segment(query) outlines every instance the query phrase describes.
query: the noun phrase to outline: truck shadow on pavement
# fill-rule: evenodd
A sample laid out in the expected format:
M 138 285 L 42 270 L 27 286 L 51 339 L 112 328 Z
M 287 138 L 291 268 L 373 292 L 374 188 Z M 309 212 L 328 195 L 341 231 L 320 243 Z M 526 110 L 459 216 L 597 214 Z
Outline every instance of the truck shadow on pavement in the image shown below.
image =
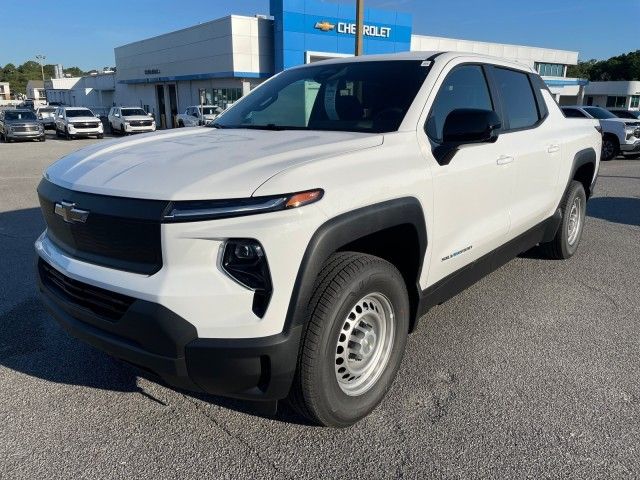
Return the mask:
M 36 378 L 55 383 L 121 392 L 139 393 L 160 404 L 166 404 L 147 393 L 138 384 L 138 378 L 144 378 L 162 385 L 162 380 L 87 345 L 64 332 L 57 324 L 41 302 L 36 291 L 33 243 L 44 228 L 40 210 L 33 208 L 0 213 L 0 283 L 0 366 Z M 179 391 L 191 398 L 248 414 L 271 418 L 281 422 L 306 424 L 303 418 L 297 415 L 286 405 L 279 406 L 278 413 L 274 416 L 267 414 L 264 409 L 249 402 L 184 391 Z
M 628 197 L 593 197 L 587 204 L 587 216 L 604 220 L 615 223 L 634 226 L 640 226 L 640 198 Z

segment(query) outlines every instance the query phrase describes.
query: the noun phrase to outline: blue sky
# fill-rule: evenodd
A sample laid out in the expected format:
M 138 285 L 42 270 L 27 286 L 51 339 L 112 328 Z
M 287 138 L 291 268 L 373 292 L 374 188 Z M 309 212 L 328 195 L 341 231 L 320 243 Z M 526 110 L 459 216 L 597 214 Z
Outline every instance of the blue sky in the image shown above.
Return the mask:
M 0 66 L 9 62 L 20 64 L 40 53 L 46 55 L 48 63 L 61 63 L 66 66 L 76 65 L 86 70 L 114 65 L 113 47 L 210 20 L 232 13 L 250 15 L 269 12 L 269 0 L 133 0 L 85 1 L 68 0 L 48 1 L 0 0 L 0 9 L 3 13 Z M 581 60 L 593 58 L 601 59 L 640 48 L 640 0 L 365 0 L 367 7 L 406 11 L 414 15 L 413 33 L 507 43 L 522 44 L 579 51 Z M 334 2 L 347 3 L 355 0 L 324 0 Z

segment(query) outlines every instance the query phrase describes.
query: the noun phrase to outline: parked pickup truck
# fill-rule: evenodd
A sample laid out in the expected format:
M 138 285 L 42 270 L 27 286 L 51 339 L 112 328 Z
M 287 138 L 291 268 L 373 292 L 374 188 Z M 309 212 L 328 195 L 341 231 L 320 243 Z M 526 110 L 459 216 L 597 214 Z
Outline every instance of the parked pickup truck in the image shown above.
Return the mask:
M 187 108 L 184 114 L 177 114 L 178 127 L 188 127 L 205 125 L 207 123 L 214 120 L 223 111 L 220 107 L 213 105 L 204 105 L 200 106 L 192 106 Z
M 640 120 L 636 120 L 618 117 L 609 111 L 601 107 L 593 106 L 563 106 L 562 109 L 566 117 L 571 118 L 587 118 L 599 120 L 603 132 L 602 155 L 602 160 L 605 161 L 611 160 L 621 154 L 632 156 L 640 155 Z
M 38 280 L 44 302 L 63 327 L 77 337 L 180 388 L 264 402 L 269 410 L 286 397 L 300 413 L 321 425 L 350 426 L 373 410 L 390 388 L 402 360 L 407 338 L 421 316 L 523 251 L 536 246 L 550 259 L 568 259 L 576 252 L 584 229 L 586 203 L 592 194 L 600 160 L 601 137 L 596 120 L 566 120 L 540 76 L 522 64 L 475 54 L 413 52 L 323 61 L 281 72 L 235 104 L 206 128 L 177 130 L 94 145 L 65 156 L 48 168 L 37 190 L 47 229 L 36 241 Z

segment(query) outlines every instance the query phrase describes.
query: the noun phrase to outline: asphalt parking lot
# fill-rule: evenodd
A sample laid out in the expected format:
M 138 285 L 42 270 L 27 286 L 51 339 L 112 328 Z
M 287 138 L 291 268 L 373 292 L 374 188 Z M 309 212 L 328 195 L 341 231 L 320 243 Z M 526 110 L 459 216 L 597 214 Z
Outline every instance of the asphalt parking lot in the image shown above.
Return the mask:
M 97 140 L 57 141 L 50 132 L 46 143 L 0 144 L 0 478 L 356 478 L 639 478 L 640 469 L 640 160 L 615 160 L 602 165 L 595 198 L 591 199 L 582 243 L 574 259 L 559 262 L 540 260 L 534 252 L 521 256 L 450 301 L 428 312 L 409 341 L 402 368 L 390 394 L 374 413 L 351 429 L 337 430 L 308 426 L 284 405 L 274 418 L 263 417 L 241 402 L 178 392 L 141 377 L 138 371 L 65 335 L 40 304 L 34 287 L 33 242 L 44 228 L 34 191 L 44 168 L 62 155 Z

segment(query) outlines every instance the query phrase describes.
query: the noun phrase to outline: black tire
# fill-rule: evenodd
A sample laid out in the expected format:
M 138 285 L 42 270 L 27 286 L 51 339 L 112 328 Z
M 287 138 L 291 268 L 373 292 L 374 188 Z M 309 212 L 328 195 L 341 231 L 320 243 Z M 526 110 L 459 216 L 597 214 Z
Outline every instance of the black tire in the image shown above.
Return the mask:
M 640 158 L 640 153 L 634 153 L 632 154 L 625 154 L 625 159 L 629 159 L 634 160 Z
M 0 143 L 2 143 L 6 142 L 6 140 L 4 134 L 5 133 L 0 133 Z
M 302 337 L 296 372 L 289 399 L 294 409 L 314 423 L 326 426 L 345 427 L 352 425 L 370 413 L 381 401 L 392 384 L 401 363 L 406 343 L 409 323 L 409 300 L 403 277 L 393 265 L 383 259 L 369 255 L 351 252 L 333 254 L 324 264 L 314 286 L 314 290 L 307 312 L 307 321 Z M 351 349 L 353 335 L 360 334 L 358 327 L 371 327 L 360 320 L 372 321 L 365 316 L 357 318 L 348 339 L 342 332 L 349 322 L 349 316 L 362 306 L 369 309 L 363 302 L 371 295 L 377 295 L 387 301 L 394 313 L 386 318 L 393 318 L 387 330 L 394 333 L 388 341 L 381 340 L 373 345 L 386 344 L 386 360 L 376 368 L 378 375 L 361 375 L 364 379 L 369 378 L 367 390 L 349 395 L 342 388 L 349 388 L 350 378 L 338 382 L 342 363 L 337 357 L 337 353 L 346 354 L 340 343 L 348 342 Z M 376 314 L 373 309 L 366 314 Z M 370 358 L 377 357 L 373 353 Z
M 562 214 L 562 219 L 556 235 L 552 241 L 547 243 L 541 244 L 542 251 L 547 258 L 554 259 L 567 259 L 574 255 L 579 245 L 583 230 L 586 216 L 586 196 L 584 188 L 580 182 L 573 180 L 570 184 L 561 203 L 560 207 Z M 571 215 L 576 199 L 579 203 L 578 208 L 579 222 L 574 240 L 570 243 L 570 237 Z
M 73 138 L 73 137 L 69 132 L 67 127 L 65 127 L 64 134 L 66 140 L 72 140 Z
M 601 159 L 604 161 L 608 161 L 613 159 L 619 155 L 620 151 L 620 146 L 617 137 L 610 135 L 605 135 L 603 138 Z
M 61 136 L 59 129 L 58 129 L 56 125 L 55 132 L 56 138 L 60 138 Z
M 126 136 L 127 134 L 124 128 L 124 126 L 125 125 L 121 124 L 119 133 L 120 133 L 121 136 Z
M 39 140 L 39 141 L 44 142 L 46 141 L 46 135 L 43 135 Z
M 97 137 L 97 139 L 103 139 L 104 137 L 104 135 L 102 134 L 98 134 Z

